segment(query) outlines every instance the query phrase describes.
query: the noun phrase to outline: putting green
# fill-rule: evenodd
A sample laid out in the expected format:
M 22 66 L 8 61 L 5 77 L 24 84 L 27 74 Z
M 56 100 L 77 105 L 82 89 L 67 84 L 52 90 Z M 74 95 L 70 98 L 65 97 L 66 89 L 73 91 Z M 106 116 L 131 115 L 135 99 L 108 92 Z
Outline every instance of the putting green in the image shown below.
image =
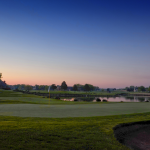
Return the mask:
M 150 112 L 150 103 L 110 103 L 108 104 L 102 103 L 98 104 L 86 104 L 66 105 L 46 105 L 26 104 L 4 104 L 0 105 L 0 115 L 9 116 L 31 117 L 42 117 L 55 118 L 74 117 L 82 117 L 101 116 L 106 116 L 113 115 L 128 114 L 137 113 Z

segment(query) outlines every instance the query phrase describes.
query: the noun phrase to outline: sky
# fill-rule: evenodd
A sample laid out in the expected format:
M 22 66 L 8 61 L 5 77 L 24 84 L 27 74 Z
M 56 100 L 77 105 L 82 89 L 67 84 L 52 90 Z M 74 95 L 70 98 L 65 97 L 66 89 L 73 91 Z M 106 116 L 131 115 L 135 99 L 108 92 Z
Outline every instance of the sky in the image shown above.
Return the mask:
M 45 85 L 49 85 L 53 84 L 60 85 L 65 80 L 68 86 L 72 86 L 75 84 L 84 84 L 88 83 L 101 88 L 122 88 L 133 85 L 138 86 L 142 85 L 146 87 L 150 87 L 150 18 L 150 1 L 148 0 L 0 0 L 0 71 L 3 76 L 2 80 L 5 80 L 7 84 L 12 85 L 16 84 Z

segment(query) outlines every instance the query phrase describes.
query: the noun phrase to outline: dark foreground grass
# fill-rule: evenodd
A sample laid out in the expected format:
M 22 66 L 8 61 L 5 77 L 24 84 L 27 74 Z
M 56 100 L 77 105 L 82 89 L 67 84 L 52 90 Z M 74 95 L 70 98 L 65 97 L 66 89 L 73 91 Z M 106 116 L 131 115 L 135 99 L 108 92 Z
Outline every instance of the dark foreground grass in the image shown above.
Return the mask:
M 97 150 L 128 150 L 128 148 L 117 141 L 114 136 L 112 128 L 118 124 L 139 121 L 144 121 L 150 119 L 150 113 L 144 113 L 140 114 L 123 115 L 99 117 L 63 118 L 56 119 L 48 118 L 30 118 L 12 117 L 0 116 L 0 150 L 15 149 L 15 150 L 20 149 L 29 150 L 36 149 L 41 150 L 39 149 L 48 150 L 48 149 L 55 150 L 92 150 L 90 149 Z

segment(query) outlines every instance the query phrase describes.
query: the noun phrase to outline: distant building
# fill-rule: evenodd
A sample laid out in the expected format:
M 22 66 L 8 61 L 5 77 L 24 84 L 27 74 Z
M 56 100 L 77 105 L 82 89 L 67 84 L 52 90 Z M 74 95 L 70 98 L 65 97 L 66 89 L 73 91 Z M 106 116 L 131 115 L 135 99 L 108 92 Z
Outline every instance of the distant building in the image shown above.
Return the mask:
M 57 90 L 61 90 L 61 86 L 57 85 Z
M 79 85 L 77 86 L 78 90 L 79 91 L 84 91 L 83 86 Z
M 12 90 L 15 90 L 16 89 L 15 86 L 11 85 L 7 86 Z
M 134 92 L 137 92 L 138 91 L 138 87 L 134 87 Z
M 34 86 L 33 85 L 32 90 L 36 90 L 36 86 Z
M 115 91 L 117 89 L 115 88 L 109 88 L 110 91 Z
M 94 91 L 99 91 L 100 90 L 99 87 L 94 87 Z
M 68 91 L 73 91 L 73 87 L 70 86 L 68 87 L 67 88 Z

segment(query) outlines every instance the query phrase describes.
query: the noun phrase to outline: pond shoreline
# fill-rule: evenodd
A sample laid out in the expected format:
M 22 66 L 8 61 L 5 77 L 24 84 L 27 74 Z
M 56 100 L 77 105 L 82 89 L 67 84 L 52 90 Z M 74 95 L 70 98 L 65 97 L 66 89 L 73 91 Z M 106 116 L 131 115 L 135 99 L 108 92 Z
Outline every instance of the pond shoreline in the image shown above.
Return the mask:
M 127 94 L 130 96 L 150 96 L 150 93 L 133 93 L 131 94 Z

